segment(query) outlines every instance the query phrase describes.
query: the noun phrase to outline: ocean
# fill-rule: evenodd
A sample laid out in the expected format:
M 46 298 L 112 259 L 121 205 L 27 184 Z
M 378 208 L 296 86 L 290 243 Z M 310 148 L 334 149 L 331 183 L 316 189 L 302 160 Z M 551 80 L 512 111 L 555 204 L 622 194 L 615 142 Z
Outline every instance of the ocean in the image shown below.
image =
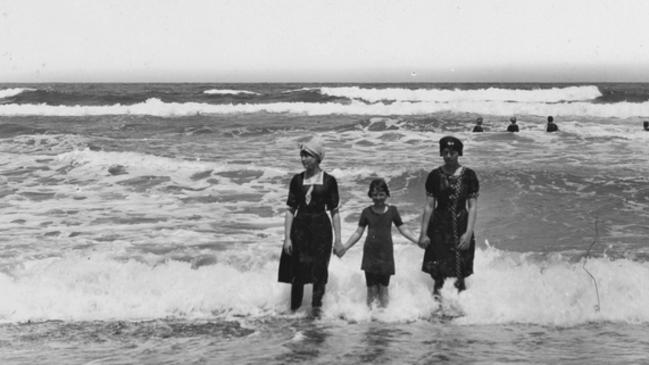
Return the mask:
M 69 364 L 426 364 L 439 363 L 632 364 L 649 363 L 649 137 L 641 123 L 649 118 L 649 84 L 176 84 L 0 84 L 0 364 L 64 363 Z M 364 278 L 360 267 L 362 241 L 341 258 L 332 257 L 321 316 L 313 317 L 310 310 L 310 286 L 306 287 L 303 307 L 295 313 L 288 311 L 290 286 L 277 282 L 278 261 L 283 239 L 283 220 L 290 177 L 302 170 L 297 145 L 316 136 L 325 142 L 326 155 L 321 166 L 339 181 L 343 242 L 354 232 L 361 210 L 371 204 L 366 188 L 373 177 L 385 177 L 393 194 L 387 202 L 398 207 L 406 226 L 418 235 L 427 173 L 442 163 L 436 142 L 444 135 L 455 135 L 466 144 L 460 163 L 476 171 L 481 184 L 476 231 L 475 273 L 467 279 L 468 290 L 457 295 L 450 279 L 442 290 L 443 302 L 432 300 L 432 280 L 420 270 L 424 251 L 394 231 L 396 274 L 390 282 L 390 305 L 384 309 L 366 307 Z M 561 132 L 545 133 L 545 121 L 552 114 Z M 504 133 L 512 115 L 517 117 L 521 133 Z M 470 133 L 477 116 L 483 116 L 486 133 Z

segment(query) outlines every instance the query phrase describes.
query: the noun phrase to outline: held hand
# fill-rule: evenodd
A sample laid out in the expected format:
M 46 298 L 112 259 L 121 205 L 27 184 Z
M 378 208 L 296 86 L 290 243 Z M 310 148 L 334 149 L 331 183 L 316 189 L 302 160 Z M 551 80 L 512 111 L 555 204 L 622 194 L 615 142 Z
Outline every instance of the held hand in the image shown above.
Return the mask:
M 427 236 L 423 236 L 419 238 L 418 246 L 424 249 L 425 249 L 429 246 L 430 242 L 430 238 Z
M 339 257 L 340 257 L 343 255 L 340 253 L 342 250 L 344 255 L 344 247 L 340 240 L 336 240 L 334 244 L 334 254 L 335 254 Z
M 460 250 L 464 250 L 468 249 L 470 245 L 470 241 L 472 236 L 472 233 L 466 232 L 460 237 L 460 241 L 458 247 Z
M 292 253 L 292 242 L 290 238 L 286 238 L 284 242 L 283 247 L 284 252 L 288 255 L 291 255 Z

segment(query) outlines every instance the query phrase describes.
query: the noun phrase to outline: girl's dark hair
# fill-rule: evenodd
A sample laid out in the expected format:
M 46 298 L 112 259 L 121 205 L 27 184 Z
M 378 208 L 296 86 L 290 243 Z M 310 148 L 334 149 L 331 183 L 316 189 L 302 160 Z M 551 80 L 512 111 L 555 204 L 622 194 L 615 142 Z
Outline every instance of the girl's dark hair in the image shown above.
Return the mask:
M 388 197 L 390 196 L 390 192 L 387 184 L 384 179 L 380 178 L 376 178 L 371 181 L 369 187 L 368 196 L 371 198 L 372 193 L 374 190 L 381 191 L 385 192 Z

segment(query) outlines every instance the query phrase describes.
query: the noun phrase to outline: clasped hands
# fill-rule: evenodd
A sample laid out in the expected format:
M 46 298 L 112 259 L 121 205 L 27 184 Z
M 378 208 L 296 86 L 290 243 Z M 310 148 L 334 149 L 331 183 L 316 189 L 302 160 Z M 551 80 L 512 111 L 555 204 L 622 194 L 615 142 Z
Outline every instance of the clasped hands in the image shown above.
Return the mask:
M 333 252 L 337 257 L 341 258 L 346 252 L 349 249 L 343 245 L 341 241 L 336 241 L 334 244 Z M 464 250 L 468 248 L 470 244 L 470 240 L 471 236 L 467 231 L 461 236 L 458 248 Z M 430 245 L 431 241 L 429 237 L 424 235 L 425 236 L 420 236 L 417 245 L 422 248 L 425 249 Z M 289 255 L 292 253 L 292 243 L 290 239 L 286 239 L 283 246 L 284 252 Z
M 344 255 L 348 248 L 343 245 L 342 242 L 337 240 L 334 244 L 334 246 L 333 251 L 336 256 L 341 257 Z M 284 240 L 283 247 L 284 252 L 288 255 L 292 255 L 292 242 L 290 238 L 288 238 Z
M 458 248 L 461 250 L 465 250 L 469 248 L 472 235 L 472 233 L 466 232 L 460 237 Z M 424 249 L 425 249 L 430 245 L 431 241 L 429 237 L 424 235 L 425 236 L 420 236 L 418 243 L 418 246 Z
M 334 244 L 333 252 L 337 257 L 342 258 L 342 257 L 348 249 L 348 248 L 343 245 L 341 241 L 336 241 Z

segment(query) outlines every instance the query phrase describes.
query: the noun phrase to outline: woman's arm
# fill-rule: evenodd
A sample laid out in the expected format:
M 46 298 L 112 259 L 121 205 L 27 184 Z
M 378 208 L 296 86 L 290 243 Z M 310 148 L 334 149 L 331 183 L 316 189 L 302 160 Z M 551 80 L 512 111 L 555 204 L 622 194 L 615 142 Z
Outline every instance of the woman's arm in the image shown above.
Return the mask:
M 460 242 L 458 247 L 463 250 L 469 248 L 471 239 L 474 232 L 474 228 L 477 217 L 477 198 L 471 198 L 467 200 L 468 210 L 468 218 L 467 229 L 465 233 L 461 235 Z
M 338 250 L 342 249 L 341 230 L 341 224 L 339 210 L 340 209 L 336 208 L 332 210 L 331 211 L 332 222 L 334 233 L 334 250 Z
M 427 236 L 427 232 L 429 224 L 436 202 L 435 198 L 427 195 L 427 197 L 422 216 L 421 226 L 419 238 L 418 243 L 420 247 L 425 248 L 430 244 L 430 240 Z
M 292 208 L 288 208 L 285 214 L 284 231 L 284 240 L 283 249 L 286 254 L 290 255 L 292 252 L 292 242 L 290 237 L 293 221 L 294 216 L 294 212 Z

